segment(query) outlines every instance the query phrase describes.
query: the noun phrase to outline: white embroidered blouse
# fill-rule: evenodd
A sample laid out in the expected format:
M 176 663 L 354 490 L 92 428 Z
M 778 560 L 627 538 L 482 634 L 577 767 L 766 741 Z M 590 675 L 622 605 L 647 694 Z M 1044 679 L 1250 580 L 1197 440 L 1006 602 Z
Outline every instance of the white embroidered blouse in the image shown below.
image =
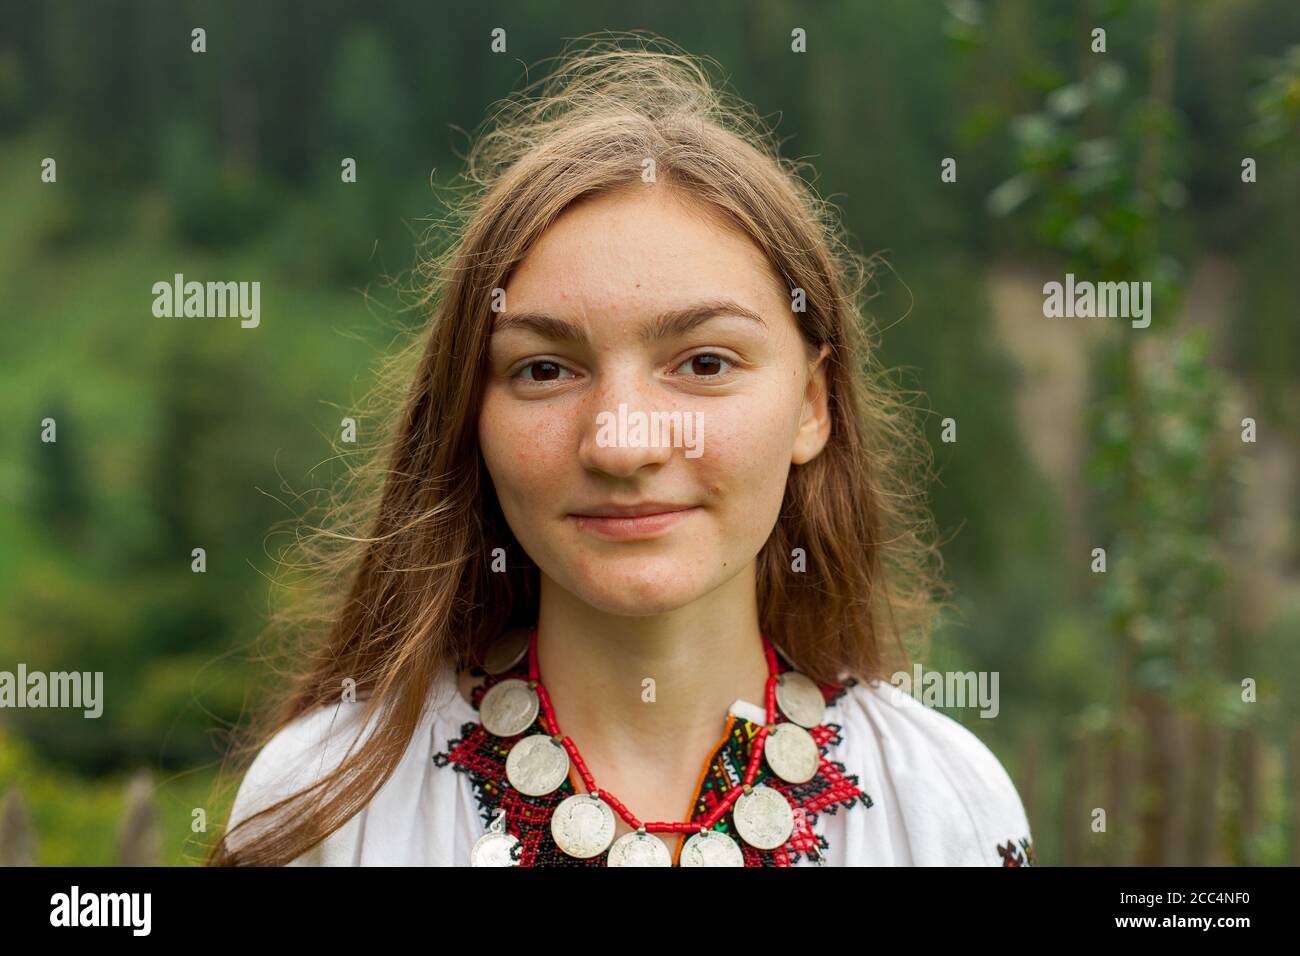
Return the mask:
M 1030 827 L 1019 794 L 1001 763 L 980 739 L 956 721 L 885 682 L 866 684 L 851 680 L 823 690 L 829 700 L 822 725 L 812 732 L 821 754 L 819 774 L 807 784 L 789 785 L 765 769 L 759 780 L 786 793 L 796 817 L 795 832 L 785 846 L 772 851 L 757 851 L 738 838 L 749 866 L 819 865 L 848 866 L 903 865 L 1034 865 Z M 579 789 L 576 775 L 549 797 L 529 798 L 504 784 L 504 748 L 479 725 L 477 709 L 460 694 L 454 672 L 448 671 L 436 684 L 411 744 L 390 778 L 360 813 L 289 865 L 469 865 L 470 851 L 503 801 L 557 802 Z M 357 737 L 362 704 L 340 702 L 303 715 L 281 730 L 258 754 L 243 779 L 232 808 L 230 826 L 313 781 L 340 762 Z M 765 720 L 762 707 L 737 699 L 726 717 L 726 732 L 701 782 L 695 818 L 700 818 L 744 776 L 749 742 Z M 555 846 L 544 823 L 531 824 L 507 805 L 508 830 L 523 843 L 523 865 L 603 865 L 605 853 L 591 860 L 568 859 Z

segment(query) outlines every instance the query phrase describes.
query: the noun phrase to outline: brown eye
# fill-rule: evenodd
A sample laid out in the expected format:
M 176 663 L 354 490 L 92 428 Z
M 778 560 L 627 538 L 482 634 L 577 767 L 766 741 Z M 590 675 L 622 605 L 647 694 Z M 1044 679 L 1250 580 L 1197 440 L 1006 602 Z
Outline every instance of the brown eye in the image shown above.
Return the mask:
M 517 374 L 523 377 L 524 381 L 537 383 L 559 381 L 567 370 L 557 363 L 549 361 L 535 361 L 521 368 Z
M 716 377 L 722 374 L 727 370 L 724 366 L 730 366 L 732 363 L 718 355 L 713 353 L 702 353 L 691 357 L 683 362 L 679 369 L 688 369 L 689 373 L 700 378 Z

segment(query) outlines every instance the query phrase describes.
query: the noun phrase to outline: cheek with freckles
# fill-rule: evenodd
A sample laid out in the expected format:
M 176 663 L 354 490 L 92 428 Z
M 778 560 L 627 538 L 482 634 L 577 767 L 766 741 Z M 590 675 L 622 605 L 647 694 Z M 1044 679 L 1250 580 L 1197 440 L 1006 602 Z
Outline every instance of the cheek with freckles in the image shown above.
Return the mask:
M 485 398 L 480 420 L 479 434 L 481 447 L 495 474 L 497 468 L 507 469 L 511 475 L 521 475 L 526 478 L 531 471 L 541 477 L 554 470 L 566 454 L 570 455 L 574 441 L 571 424 L 566 416 L 546 407 L 544 403 L 514 403 L 508 396 L 489 393 Z
M 789 472 L 792 432 L 781 402 L 760 405 L 750 402 L 706 417 L 704 455 L 699 459 L 713 509 L 722 528 L 723 540 L 719 542 L 729 569 L 736 563 L 744 565 L 757 554 L 777 521 Z
M 510 408 L 510 398 L 489 395 L 485 399 L 480 421 L 479 436 L 482 453 L 503 511 L 515 535 L 526 549 L 536 534 L 533 529 L 537 523 L 553 516 L 564 499 L 567 486 L 572 481 L 571 442 L 568 423 L 560 416 L 538 414 L 531 409 Z

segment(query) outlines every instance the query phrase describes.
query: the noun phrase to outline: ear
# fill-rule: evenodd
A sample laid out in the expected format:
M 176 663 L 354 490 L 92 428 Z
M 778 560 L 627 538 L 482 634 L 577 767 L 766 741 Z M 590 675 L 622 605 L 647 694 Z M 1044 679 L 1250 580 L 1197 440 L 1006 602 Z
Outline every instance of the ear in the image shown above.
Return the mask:
M 816 359 L 809 363 L 809 373 L 803 410 L 795 438 L 792 454 L 792 462 L 797 465 L 805 464 L 821 453 L 829 437 L 830 427 L 828 392 L 827 359 L 830 352 L 830 344 L 823 344 Z

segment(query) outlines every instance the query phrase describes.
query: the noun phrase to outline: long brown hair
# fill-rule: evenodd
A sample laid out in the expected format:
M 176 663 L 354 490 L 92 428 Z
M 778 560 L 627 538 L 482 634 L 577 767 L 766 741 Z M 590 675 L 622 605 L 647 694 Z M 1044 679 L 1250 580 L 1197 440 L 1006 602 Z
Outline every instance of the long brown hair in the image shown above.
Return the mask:
M 790 473 L 779 520 L 757 559 L 759 613 L 763 630 L 813 679 L 831 683 L 849 675 L 866 681 L 910 665 L 911 651 L 924 645 L 939 592 L 941 566 L 923 493 L 931 460 L 909 404 L 878 362 L 862 309 L 871 263 L 848 249 L 834 212 L 803 179 L 802 167 L 781 158 L 773 134 L 751 109 L 710 78 L 717 67 L 658 39 L 607 35 L 566 50 L 551 73 L 496 106 L 468 155 L 462 194 L 438 234 L 451 237 L 417 272 L 429 321 L 395 354 L 372 397 L 378 414 L 403 392 L 367 462 L 355 467 L 324 523 L 295 542 L 303 557 L 283 564 L 318 594 L 274 615 L 270 632 L 294 637 L 292 689 L 267 712 L 240 756 L 255 752 L 295 718 L 338 700 L 345 680 L 354 679 L 370 735 L 332 772 L 231 829 L 209 854 L 209 864 L 281 865 L 303 854 L 362 810 L 392 773 L 407 749 L 435 680 L 447 668 L 460 669 L 507 627 L 536 621 L 538 570 L 520 548 L 503 517 L 477 443 L 477 420 L 490 332 L 492 297 L 548 226 L 575 200 L 641 183 L 645 158 L 653 159 L 656 183 L 711 207 L 755 243 L 790 290 L 803 289 L 807 309 L 792 312 L 809 346 L 828 345 L 830 436 L 823 453 Z M 495 548 L 505 549 L 508 572 L 490 572 Z M 804 549 L 806 568 L 792 573 L 793 550 Z M 242 842 L 230 837 L 255 823 L 258 835 Z

